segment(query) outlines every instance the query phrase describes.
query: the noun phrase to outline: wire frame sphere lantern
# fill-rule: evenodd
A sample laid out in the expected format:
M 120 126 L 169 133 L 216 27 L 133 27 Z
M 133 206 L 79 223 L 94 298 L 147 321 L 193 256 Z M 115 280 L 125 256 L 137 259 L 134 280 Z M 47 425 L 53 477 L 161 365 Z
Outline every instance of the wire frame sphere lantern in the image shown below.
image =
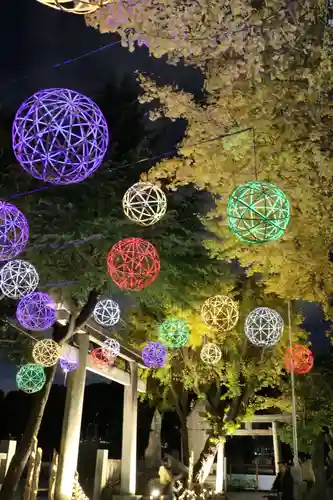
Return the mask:
M 66 373 L 74 371 L 78 368 L 78 360 L 73 356 L 65 355 L 61 355 L 59 359 L 59 364 L 64 373 Z
M 43 367 L 37 364 L 33 363 L 29 363 L 21 367 L 17 373 L 16 377 L 16 381 L 18 389 L 31 394 L 40 391 L 43 387 L 45 383 L 46 379 L 45 372 Z
M 111 355 L 111 354 L 106 351 L 105 351 L 103 347 L 99 347 L 92 350 L 89 356 L 89 358 L 94 367 L 99 369 L 102 370 L 106 370 L 114 365 L 115 361 L 115 360 Z
M 35 363 L 44 367 L 49 367 L 54 366 L 57 362 L 60 355 L 61 349 L 58 343 L 51 339 L 44 339 L 37 342 L 36 343 L 33 348 L 32 354 L 33 360 L 34 358 Z
M 99 301 L 98 301 L 95 307 L 93 312 L 94 320 L 99 324 L 106 327 L 110 327 L 118 323 L 120 319 L 120 309 L 118 303 L 110 299 L 104 299 Z
M 208 327 L 224 332 L 232 330 L 237 324 L 239 317 L 239 311 L 237 303 L 227 296 L 217 295 L 206 300 L 201 309 L 201 318 Z
M 165 215 L 167 208 L 167 201 L 165 193 L 157 186 L 150 183 L 140 183 L 135 184 L 128 189 L 125 194 L 122 201 L 124 213 L 131 220 L 143 226 L 149 226 L 156 223 Z
M 102 346 L 103 352 L 106 356 L 111 357 L 117 357 L 120 353 L 120 348 L 121 350 L 120 343 L 115 339 L 111 338 L 104 341 Z
M 81 182 L 95 172 L 102 162 L 108 146 L 109 138 L 107 123 L 99 107 L 89 98 L 72 90 L 60 88 L 41 90 L 27 99 L 17 111 L 13 124 L 12 141 L 14 153 L 22 168 L 36 179 L 53 184 L 68 184 Z
M 253 181 L 235 188 L 228 200 L 227 213 L 228 224 L 232 232 L 240 239 L 248 243 L 263 243 L 280 238 L 284 233 L 290 221 L 290 205 L 288 200 L 283 191 L 273 184 L 265 181 Z
M 56 304 L 47 293 L 39 292 L 33 292 L 20 300 L 17 307 L 16 314 L 17 319 L 24 328 L 35 331 L 41 331 L 49 328 L 56 322 Z
M 0 287 L 3 294 L 8 297 L 14 299 L 19 299 L 31 293 L 37 288 L 39 281 L 39 276 L 34 266 L 27 261 L 19 260 L 12 260 L 4 265 L 0 272 Z
M 161 341 L 165 345 L 170 348 L 180 348 L 186 345 L 189 339 L 190 331 L 189 327 L 185 321 L 181 319 L 174 318 L 170 318 L 165 321 L 160 325 L 159 332 L 159 337 Z
M 145 365 L 150 368 L 159 368 L 163 367 L 166 363 L 168 358 L 168 354 L 167 350 L 164 345 L 159 342 L 148 342 L 144 347 L 141 354 Z
M 265 307 L 260 307 L 253 310 L 246 318 L 244 329 L 246 336 L 251 343 L 259 347 L 270 347 L 275 345 L 280 340 L 283 333 L 284 326 L 284 322 L 280 314 L 275 310 Z
M 9 203 L 0 201 L 0 261 L 6 261 L 14 258 L 24 250 L 28 242 L 29 236 L 29 226 L 26 218 L 18 208 Z
M 285 366 L 288 371 L 293 372 L 297 374 L 305 374 L 309 372 L 312 368 L 314 363 L 314 359 L 311 350 L 307 347 L 303 345 L 298 344 L 294 344 L 290 349 L 290 347 L 286 350 L 285 357 Z
M 89 14 L 94 12 L 100 8 L 105 6 L 109 4 L 112 0 L 37 0 L 38 2 L 55 9 L 64 11 L 80 15 L 84 15 Z
M 160 270 L 160 260 L 156 248 L 147 240 L 140 238 L 126 238 L 115 244 L 110 250 L 107 256 L 107 266 L 110 277 L 119 288 L 129 290 L 141 290 L 152 284 L 158 275 Z
M 200 353 L 200 357 L 203 362 L 207 364 L 213 365 L 218 363 L 221 360 L 222 354 L 220 347 L 214 343 L 206 343 L 202 348 Z

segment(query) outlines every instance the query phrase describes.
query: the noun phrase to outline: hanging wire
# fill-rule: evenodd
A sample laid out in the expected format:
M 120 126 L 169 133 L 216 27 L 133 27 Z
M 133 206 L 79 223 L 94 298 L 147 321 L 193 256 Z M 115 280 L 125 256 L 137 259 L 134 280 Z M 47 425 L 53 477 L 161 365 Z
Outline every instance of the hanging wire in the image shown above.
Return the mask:
M 292 324 L 291 320 L 292 316 L 291 309 L 291 302 L 289 299 L 288 304 L 288 312 L 289 334 L 290 360 L 291 387 L 292 395 L 292 420 L 293 442 L 293 453 L 294 451 L 293 458 L 294 464 L 296 467 L 299 463 L 298 456 L 298 448 L 297 425 L 297 411 L 296 404 L 295 385 L 294 362 L 293 363 L 292 348 L 293 345 L 292 340 Z
M 257 146 L 256 133 L 255 128 L 252 128 L 252 135 L 253 153 L 254 172 L 255 181 L 256 180 L 258 180 L 258 167 L 257 150 Z

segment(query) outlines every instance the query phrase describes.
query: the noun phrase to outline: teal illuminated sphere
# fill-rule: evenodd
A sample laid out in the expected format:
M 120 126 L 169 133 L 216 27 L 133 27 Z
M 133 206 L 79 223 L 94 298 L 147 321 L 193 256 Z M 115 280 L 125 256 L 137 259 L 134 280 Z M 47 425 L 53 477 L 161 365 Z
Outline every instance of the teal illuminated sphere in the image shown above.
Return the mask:
M 17 373 L 16 377 L 16 381 L 18 389 L 31 394 L 37 392 L 42 389 L 45 383 L 46 379 L 45 372 L 42 366 L 34 363 L 30 363 L 21 367 Z
M 241 240 L 248 243 L 263 243 L 280 238 L 284 233 L 290 221 L 290 205 L 288 200 L 283 191 L 273 184 L 265 181 L 253 181 L 235 188 L 229 198 L 227 210 L 227 214 L 228 224 L 232 232 Z
M 170 348 L 179 348 L 185 346 L 188 341 L 190 333 L 189 327 L 185 321 L 181 319 L 171 318 L 165 321 L 160 325 L 159 332 L 159 338 L 161 342 L 165 345 Z

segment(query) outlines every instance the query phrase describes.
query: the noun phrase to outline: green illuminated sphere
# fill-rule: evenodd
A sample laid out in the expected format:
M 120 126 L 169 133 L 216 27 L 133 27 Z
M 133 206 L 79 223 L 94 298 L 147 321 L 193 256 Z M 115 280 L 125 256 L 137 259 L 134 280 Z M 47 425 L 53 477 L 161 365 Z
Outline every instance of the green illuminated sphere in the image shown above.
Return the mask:
M 290 221 L 290 204 L 284 193 L 278 187 L 271 183 L 264 181 L 253 181 L 235 188 L 229 198 L 227 210 L 227 214 L 228 224 L 233 233 L 242 240 L 248 243 L 262 243 L 278 239 L 283 235 Z
M 46 379 L 45 372 L 42 366 L 38 365 L 34 363 L 30 363 L 21 367 L 17 373 L 16 378 L 16 382 L 19 389 L 27 393 L 31 394 L 37 392 L 42 389 L 45 383 Z
M 179 348 L 185 346 L 189 338 L 190 332 L 189 327 L 185 321 L 181 319 L 171 318 L 165 321 L 160 325 L 159 332 L 159 338 L 161 342 L 170 348 Z

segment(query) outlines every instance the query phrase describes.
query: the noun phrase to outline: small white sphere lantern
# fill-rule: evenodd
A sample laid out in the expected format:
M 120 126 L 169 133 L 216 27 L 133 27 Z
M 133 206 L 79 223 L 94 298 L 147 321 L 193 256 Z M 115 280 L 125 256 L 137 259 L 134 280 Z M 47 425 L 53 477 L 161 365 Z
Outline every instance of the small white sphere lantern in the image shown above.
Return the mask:
M 14 299 L 20 299 L 31 293 L 37 288 L 39 281 L 39 276 L 34 266 L 26 261 L 17 259 L 19 260 L 12 260 L 6 263 L 2 268 L 0 272 L 0 287 L 3 294 L 8 297 Z
M 237 303 L 227 296 L 217 295 L 206 300 L 203 305 L 201 311 L 201 315 L 204 322 L 208 327 L 224 332 L 232 330 L 238 322 L 239 312 Z
M 37 341 L 33 348 L 32 356 L 36 364 L 40 365 L 44 367 L 49 367 L 54 366 L 57 362 L 60 356 L 61 349 L 58 343 L 51 339 L 42 339 L 44 340 Z
M 120 309 L 118 303 L 110 299 L 104 299 L 99 301 L 98 301 L 94 309 L 93 314 L 95 321 L 99 324 L 106 327 L 110 327 L 118 323 L 120 319 Z
M 259 307 L 250 312 L 245 321 L 244 331 L 246 336 L 251 343 L 259 347 L 272 347 L 280 340 L 283 333 L 284 326 L 284 322 L 280 314 L 275 310 L 265 307 Z
M 131 220 L 143 226 L 149 226 L 156 223 L 165 215 L 167 208 L 167 199 L 165 193 L 157 186 L 153 184 L 140 182 L 133 185 L 127 190 L 123 198 L 123 209 L 126 216 Z
M 217 363 L 221 360 L 222 354 L 220 347 L 214 343 L 206 343 L 202 348 L 200 355 L 201 360 L 207 364 L 213 365 Z
M 110 338 L 103 342 L 102 348 L 103 352 L 103 355 L 107 357 L 115 357 L 119 355 L 120 353 L 120 344 L 117 340 Z

